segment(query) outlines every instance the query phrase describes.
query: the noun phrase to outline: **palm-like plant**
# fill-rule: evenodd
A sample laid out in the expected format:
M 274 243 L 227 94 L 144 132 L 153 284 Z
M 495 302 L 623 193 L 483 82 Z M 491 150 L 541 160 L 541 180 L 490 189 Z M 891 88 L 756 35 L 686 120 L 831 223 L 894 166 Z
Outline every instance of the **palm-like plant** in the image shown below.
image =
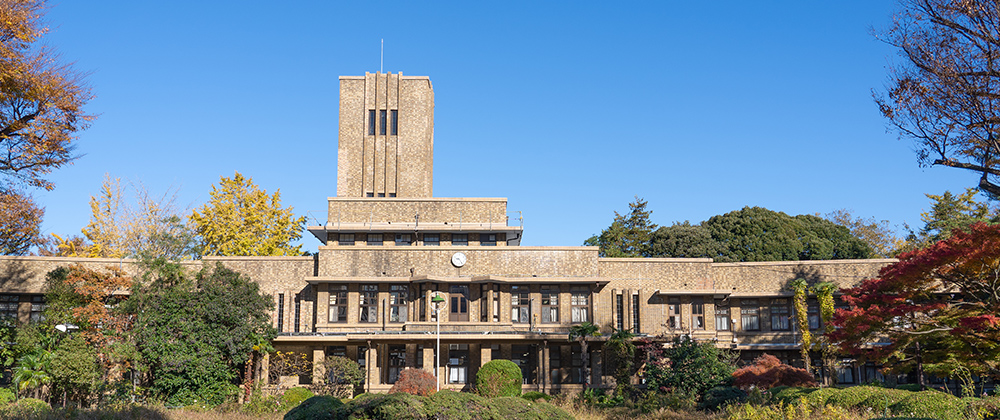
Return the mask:
M 581 344 L 582 355 L 584 387 L 588 388 L 591 382 L 591 373 L 587 337 L 600 336 L 599 330 L 598 326 L 589 322 L 584 322 L 580 324 L 572 326 L 569 330 L 568 338 L 571 340 L 576 339 Z
M 43 350 L 39 352 L 27 354 L 23 356 L 19 359 L 13 375 L 13 380 L 16 385 L 19 392 L 32 390 L 32 396 L 37 397 L 42 387 L 51 382 L 51 378 L 48 373 L 49 367 L 51 360 L 51 352 Z

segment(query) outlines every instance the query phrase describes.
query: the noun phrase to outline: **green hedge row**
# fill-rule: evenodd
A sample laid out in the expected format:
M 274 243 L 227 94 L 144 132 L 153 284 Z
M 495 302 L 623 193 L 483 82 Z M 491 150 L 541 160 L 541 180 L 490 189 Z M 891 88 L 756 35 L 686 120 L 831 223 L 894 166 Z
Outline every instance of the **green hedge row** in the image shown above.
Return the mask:
M 976 418 L 993 419 L 1000 418 L 1000 397 L 976 398 L 959 398 L 947 393 L 936 391 L 921 391 L 917 392 L 900 389 L 885 388 L 869 386 L 857 386 L 848 388 L 808 388 L 778 387 L 770 391 L 775 400 L 787 404 L 798 404 L 803 398 L 810 406 L 817 407 L 828 405 L 846 408 L 868 410 L 886 416 L 903 416 L 911 418 L 931 418 L 943 420 L 963 420 L 967 418 Z
M 327 397 L 312 397 L 285 415 L 284 420 L 324 419 L 333 420 L 359 419 L 382 420 L 427 420 L 431 419 L 450 420 L 470 420 L 474 419 L 489 420 L 574 420 L 571 416 L 562 409 L 541 401 L 530 401 L 517 397 L 486 398 L 473 394 L 445 390 L 428 397 L 417 396 L 405 393 L 381 394 L 363 394 L 341 405 Z

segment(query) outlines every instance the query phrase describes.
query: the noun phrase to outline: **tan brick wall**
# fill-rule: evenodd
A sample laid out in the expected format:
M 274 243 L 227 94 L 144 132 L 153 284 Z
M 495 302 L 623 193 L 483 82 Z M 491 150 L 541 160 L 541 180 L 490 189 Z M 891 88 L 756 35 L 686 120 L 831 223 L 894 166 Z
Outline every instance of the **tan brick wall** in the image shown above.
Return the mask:
M 399 74 L 367 73 L 363 76 L 340 78 L 340 120 L 338 136 L 338 174 L 337 195 L 341 197 L 364 197 L 370 192 L 376 196 L 432 197 L 433 112 L 434 102 L 433 90 L 428 77 L 403 76 Z M 369 110 L 375 110 L 376 129 L 374 135 L 369 135 Z M 391 128 L 393 110 L 398 111 L 398 134 L 393 136 Z M 380 113 L 386 110 L 386 134 L 381 134 Z
M 384 249 L 374 249 L 370 247 L 319 247 L 320 258 L 319 275 L 331 277 L 357 276 L 362 277 L 410 277 L 412 268 L 414 275 L 465 277 L 488 275 L 514 277 L 594 277 L 598 276 L 597 249 L 592 247 L 420 247 Z M 451 264 L 452 255 L 457 252 L 463 252 L 467 258 L 467 264 L 460 269 Z
M 419 223 L 448 223 L 454 225 L 465 223 L 472 224 L 492 223 L 502 226 L 507 225 L 507 198 L 433 198 L 419 199 L 397 198 L 351 198 L 335 197 L 328 200 L 328 223 L 336 224 L 345 223 L 402 223 L 415 224 L 418 220 L 414 217 L 419 214 Z
M 831 281 L 842 287 L 851 287 L 865 279 L 877 277 L 879 269 L 897 260 L 891 259 L 873 259 L 867 260 L 794 261 L 730 263 L 712 263 L 712 275 L 717 289 L 732 290 L 736 293 L 770 293 L 787 289 L 787 283 L 801 277 L 812 283 L 823 281 Z

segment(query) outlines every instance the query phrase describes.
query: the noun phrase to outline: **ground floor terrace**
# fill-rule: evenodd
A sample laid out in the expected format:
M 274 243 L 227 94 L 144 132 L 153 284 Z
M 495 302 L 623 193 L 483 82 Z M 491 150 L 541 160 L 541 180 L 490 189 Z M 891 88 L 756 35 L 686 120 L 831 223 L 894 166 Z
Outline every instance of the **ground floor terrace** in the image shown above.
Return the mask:
M 365 380 L 359 392 L 388 392 L 404 369 L 413 368 L 436 373 L 442 389 L 471 390 L 480 367 L 492 360 L 510 360 L 521 368 L 523 391 L 539 391 L 551 394 L 581 392 L 586 378 L 584 347 L 579 341 L 569 339 L 566 334 L 502 332 L 485 333 L 441 334 L 439 356 L 435 351 L 438 347 L 437 335 L 433 333 L 363 334 L 285 334 L 276 339 L 274 346 L 277 351 L 296 353 L 311 363 L 310 374 L 281 377 L 269 371 L 269 361 L 265 360 L 262 377 L 269 378 L 270 384 L 285 387 L 320 384 L 326 376 L 323 365 L 326 358 L 339 356 L 356 361 L 363 369 Z M 838 357 L 831 369 L 824 369 L 821 355 L 815 352 L 811 357 L 817 381 L 850 385 L 874 382 L 908 382 L 905 375 L 886 378 L 874 364 Z M 716 346 L 737 351 L 740 365 L 746 365 L 765 353 L 773 355 L 784 363 L 803 367 L 800 351 L 794 346 L 743 345 L 727 340 L 710 339 Z M 602 348 L 608 336 L 588 338 L 586 351 L 589 355 L 590 386 L 600 388 L 614 387 L 614 363 Z M 641 388 L 643 380 L 639 374 L 632 382 Z

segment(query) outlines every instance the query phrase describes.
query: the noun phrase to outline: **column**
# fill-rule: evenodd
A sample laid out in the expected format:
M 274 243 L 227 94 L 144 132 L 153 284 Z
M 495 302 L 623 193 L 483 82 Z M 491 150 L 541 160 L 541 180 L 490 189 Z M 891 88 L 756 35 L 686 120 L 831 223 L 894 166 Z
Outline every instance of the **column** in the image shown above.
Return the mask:
M 425 343 L 424 347 L 422 350 L 423 366 L 423 370 L 427 371 L 432 374 L 434 373 L 434 343 L 433 342 L 429 343 Z
M 316 325 L 313 326 L 313 331 L 317 327 L 326 327 L 329 319 L 328 315 L 329 305 L 329 284 L 324 283 L 317 286 L 316 313 Z
M 321 385 L 325 383 L 326 373 L 324 364 L 325 360 L 325 349 L 321 348 L 317 349 L 313 349 L 312 360 L 313 364 L 312 381 L 312 385 Z
M 269 385 L 269 371 L 270 353 L 264 353 L 263 357 L 261 361 L 261 380 L 264 385 Z
M 541 366 L 540 378 L 539 378 L 543 388 L 543 392 L 547 393 L 551 392 L 550 357 L 550 349 L 547 340 L 542 342 L 540 366 Z

